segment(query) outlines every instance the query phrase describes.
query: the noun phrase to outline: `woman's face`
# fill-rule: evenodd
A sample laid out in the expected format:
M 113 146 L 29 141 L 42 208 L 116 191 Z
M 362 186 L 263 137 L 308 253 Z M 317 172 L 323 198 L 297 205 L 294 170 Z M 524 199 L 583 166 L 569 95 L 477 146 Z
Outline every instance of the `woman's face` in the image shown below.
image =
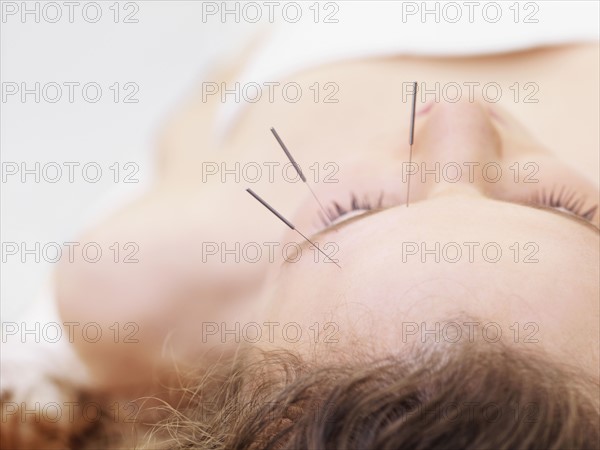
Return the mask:
M 568 161 L 557 160 L 548 150 L 541 148 L 514 119 L 486 104 L 463 102 L 424 105 L 417 116 L 412 156 L 413 166 L 408 166 L 409 151 L 407 142 L 399 142 L 395 151 L 366 149 L 362 154 L 334 155 L 338 168 L 337 183 L 318 183 L 311 186 L 335 223 L 331 226 L 319 218 L 319 207 L 307 189 L 306 201 L 290 221 L 340 263 L 338 268 L 304 242 L 298 261 L 272 265 L 266 315 L 271 321 L 298 323 L 310 342 L 329 343 L 331 349 L 363 339 L 382 351 L 397 351 L 407 344 L 462 341 L 474 338 L 540 348 L 569 363 L 576 364 L 598 375 L 599 279 L 598 187 L 569 168 Z M 297 241 L 297 235 L 290 231 L 284 241 Z M 410 174 L 410 201 L 407 207 L 408 170 Z M 315 328 L 322 332 L 318 339 Z

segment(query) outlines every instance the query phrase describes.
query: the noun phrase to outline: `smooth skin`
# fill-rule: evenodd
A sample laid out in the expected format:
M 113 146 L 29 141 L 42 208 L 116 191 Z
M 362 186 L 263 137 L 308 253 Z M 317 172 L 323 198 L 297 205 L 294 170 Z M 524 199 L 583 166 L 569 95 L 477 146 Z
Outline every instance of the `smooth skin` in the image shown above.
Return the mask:
M 599 268 L 598 212 L 587 222 L 565 211 L 549 211 L 530 204 L 537 194 L 561 188 L 577 193 L 587 210 L 598 204 L 598 45 L 578 45 L 475 58 L 429 58 L 403 57 L 342 62 L 306 71 L 289 78 L 303 86 L 334 81 L 339 86 L 338 103 L 317 103 L 306 97 L 297 103 L 261 102 L 249 106 L 224 143 L 217 141 L 212 131 L 219 98 L 203 103 L 198 89 L 167 125 L 159 146 L 160 174 L 152 190 L 80 238 L 108 247 L 115 242 L 135 241 L 140 247 L 138 264 L 123 265 L 104 260 L 95 265 L 61 262 L 56 274 L 58 303 L 63 321 L 98 322 L 104 327 L 131 322 L 138 324 L 137 343 L 114 343 L 111 335 L 94 344 L 80 340 L 73 343 L 90 370 L 92 385 L 117 391 L 143 387 L 152 392 L 152 369 L 165 370 L 173 361 L 203 363 L 206 352 L 222 341 L 219 335 L 206 336 L 201 323 L 234 323 L 297 322 L 308 337 L 310 325 L 333 323 L 339 342 L 316 346 L 329 354 L 350 352 L 357 342 L 385 351 L 402 351 L 405 344 L 423 341 L 420 335 L 402 333 L 407 323 L 425 323 L 430 329 L 453 318 L 474 317 L 501 327 L 504 341 L 535 347 L 598 378 Z M 350 219 L 334 231 L 324 231 L 318 206 L 304 185 L 284 181 L 278 171 L 273 183 L 265 176 L 256 184 L 213 176 L 202 182 L 202 163 L 287 162 L 268 128 L 274 125 L 302 167 L 334 163 L 339 169 L 333 183 L 310 180 L 322 204 L 350 206 L 351 193 L 384 210 L 361 217 L 362 209 L 338 220 Z M 436 82 L 499 82 L 505 93 L 494 105 L 482 99 L 419 104 L 412 160 L 418 165 L 475 167 L 472 179 L 466 171 L 456 182 L 412 175 L 410 206 L 406 208 L 409 102 L 402 102 L 401 83 L 417 79 L 432 86 Z M 308 246 L 297 263 L 283 263 L 280 250 L 272 263 L 266 256 L 255 262 L 206 255 L 206 243 L 246 244 L 272 242 L 283 244 L 303 241 L 244 191 L 249 186 L 294 223 L 298 229 L 322 243 L 332 242 L 342 269 L 318 259 Z M 402 253 L 411 242 L 431 247 L 459 242 L 466 255 L 456 263 Z M 259 345 L 293 346 L 315 356 L 314 337 L 296 342 L 276 332 L 273 339 L 262 339 Z M 538 103 L 515 102 L 510 85 L 534 81 L 539 87 Z M 480 248 L 492 241 L 504 251 L 496 264 L 483 259 Z M 479 169 L 490 161 L 500 165 L 503 176 L 492 183 Z M 479 242 L 473 261 L 467 260 L 465 242 Z M 206 78 L 212 80 L 232 80 L 236 68 Z M 524 262 L 533 249 L 524 245 L 534 243 L 536 262 Z M 523 342 L 534 331 L 538 342 Z M 515 340 L 514 323 L 518 323 L 519 338 Z M 521 251 L 515 261 L 514 243 Z M 533 322 L 538 329 L 523 328 Z

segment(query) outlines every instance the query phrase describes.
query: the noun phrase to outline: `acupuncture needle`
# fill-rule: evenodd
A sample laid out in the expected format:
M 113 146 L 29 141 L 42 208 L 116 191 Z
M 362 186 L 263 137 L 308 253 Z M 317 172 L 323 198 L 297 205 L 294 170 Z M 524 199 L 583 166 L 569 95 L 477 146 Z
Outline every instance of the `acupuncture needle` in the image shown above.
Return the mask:
M 413 82 L 413 96 L 412 103 L 411 120 L 409 140 L 410 151 L 409 152 L 409 167 L 412 171 L 412 150 L 414 139 L 415 112 L 416 107 L 417 89 L 417 82 Z M 411 171 L 408 175 L 407 192 L 407 199 L 406 206 L 409 206 L 410 193 L 410 189 Z
M 296 171 L 303 182 L 308 188 L 312 195 L 315 200 L 318 204 L 327 219 L 331 222 L 333 222 L 329 214 L 323 206 L 314 192 L 308 183 L 306 178 L 303 174 L 299 166 L 293 157 L 280 137 L 274 128 L 272 126 L 271 131 L 293 166 Z
M 290 222 L 278 212 L 250 188 L 247 188 L 246 191 L 250 194 L 271 212 L 276 216 L 291 229 L 298 233 L 303 238 L 307 241 L 328 259 L 341 269 L 338 263 L 331 258 L 323 251 L 313 242 L 307 237 L 302 233 Z

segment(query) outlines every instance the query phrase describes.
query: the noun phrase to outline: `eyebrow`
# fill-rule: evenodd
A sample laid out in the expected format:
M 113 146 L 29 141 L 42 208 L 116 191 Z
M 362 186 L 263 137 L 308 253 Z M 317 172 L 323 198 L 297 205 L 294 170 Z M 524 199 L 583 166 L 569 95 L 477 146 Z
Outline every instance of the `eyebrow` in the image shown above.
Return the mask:
M 508 203 L 552 213 L 556 215 L 570 220 L 574 223 L 579 224 L 591 230 L 596 234 L 600 232 L 599 228 L 591 222 L 575 214 L 562 212 L 552 207 L 546 205 L 511 201 L 503 201 L 503 203 Z M 361 214 L 338 223 L 322 230 L 310 236 L 310 240 L 319 244 L 316 240 L 348 226 L 369 217 L 388 210 L 397 206 L 395 205 L 390 207 L 373 209 Z M 312 245 L 308 242 L 303 242 L 299 244 L 300 250 L 305 250 Z M 287 265 L 290 263 L 286 260 L 282 265 Z

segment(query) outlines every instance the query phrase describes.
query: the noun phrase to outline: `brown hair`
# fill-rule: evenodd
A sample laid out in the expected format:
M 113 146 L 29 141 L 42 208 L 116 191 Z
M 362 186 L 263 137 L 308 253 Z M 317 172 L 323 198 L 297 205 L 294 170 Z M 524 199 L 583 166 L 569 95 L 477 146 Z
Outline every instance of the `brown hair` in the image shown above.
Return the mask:
M 552 361 L 545 355 L 502 344 L 477 343 L 414 347 L 409 358 L 391 354 L 384 358 L 357 356 L 347 363 L 315 364 L 288 350 L 264 351 L 249 349 L 231 365 L 224 363 L 201 377 L 201 382 L 186 390 L 184 399 L 154 431 L 146 448 L 210 449 L 214 450 L 355 449 L 365 450 L 410 449 L 599 449 L 598 380 L 586 377 L 567 366 Z

